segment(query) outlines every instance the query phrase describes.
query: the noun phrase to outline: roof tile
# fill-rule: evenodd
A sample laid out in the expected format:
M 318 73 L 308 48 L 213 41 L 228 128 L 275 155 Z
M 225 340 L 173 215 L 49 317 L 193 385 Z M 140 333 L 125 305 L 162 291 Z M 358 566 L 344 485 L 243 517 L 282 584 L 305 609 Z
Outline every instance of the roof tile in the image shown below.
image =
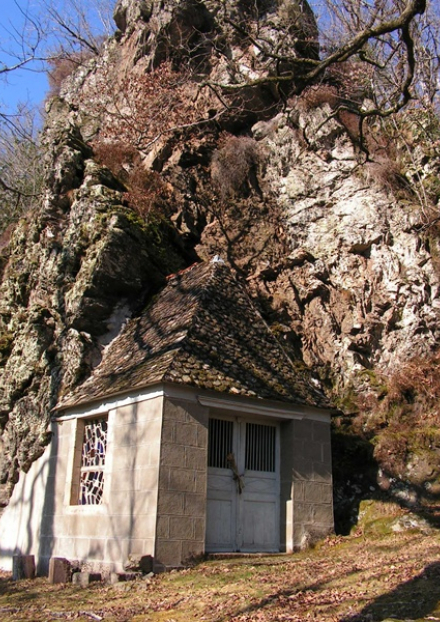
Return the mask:
M 322 392 L 314 386 L 304 366 L 296 365 L 289 359 L 246 293 L 224 263 L 201 263 L 172 276 L 165 287 L 151 302 L 141 315 L 129 321 L 118 336 L 107 347 L 101 362 L 86 381 L 57 405 L 59 409 L 142 388 L 161 382 L 169 382 L 234 394 L 328 408 L 329 404 Z

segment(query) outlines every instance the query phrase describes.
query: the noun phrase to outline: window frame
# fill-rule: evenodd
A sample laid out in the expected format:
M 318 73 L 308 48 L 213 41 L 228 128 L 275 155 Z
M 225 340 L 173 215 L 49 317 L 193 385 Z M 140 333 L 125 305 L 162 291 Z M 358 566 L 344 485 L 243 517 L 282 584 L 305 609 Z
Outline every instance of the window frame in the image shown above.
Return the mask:
M 106 506 L 107 498 L 107 492 L 109 484 L 109 423 L 110 421 L 109 412 L 103 412 L 92 416 L 75 418 L 74 440 L 70 464 L 71 479 L 68 492 L 67 504 L 72 510 L 83 511 L 88 511 L 92 510 L 97 511 Z M 84 433 L 86 425 L 93 421 L 107 420 L 107 434 L 104 464 L 101 466 L 83 467 L 82 460 L 84 441 Z M 81 483 L 81 474 L 87 471 L 102 471 L 104 480 L 102 496 L 99 503 L 80 503 Z

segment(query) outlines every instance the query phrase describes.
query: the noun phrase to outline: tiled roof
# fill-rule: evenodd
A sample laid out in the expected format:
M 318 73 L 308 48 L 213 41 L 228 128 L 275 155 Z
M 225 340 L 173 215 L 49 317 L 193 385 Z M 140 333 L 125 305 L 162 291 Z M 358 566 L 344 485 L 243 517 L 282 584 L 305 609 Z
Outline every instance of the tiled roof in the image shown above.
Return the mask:
M 118 336 L 109 344 L 99 365 L 82 385 L 59 404 L 59 409 L 138 389 L 162 382 L 167 382 L 233 394 L 328 408 L 329 404 L 323 394 L 313 384 L 303 365 L 292 363 L 241 286 L 226 265 L 221 263 L 201 263 L 171 277 L 165 287 L 151 302 L 141 315 L 129 321 Z

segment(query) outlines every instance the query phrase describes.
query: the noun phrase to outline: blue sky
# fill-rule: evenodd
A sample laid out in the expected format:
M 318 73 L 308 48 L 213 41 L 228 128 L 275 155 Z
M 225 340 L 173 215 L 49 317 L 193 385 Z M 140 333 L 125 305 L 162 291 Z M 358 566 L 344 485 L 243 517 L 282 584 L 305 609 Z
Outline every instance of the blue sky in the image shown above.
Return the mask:
M 0 83 L 0 101 L 3 109 L 14 110 L 18 103 L 30 102 L 37 104 L 42 101 L 48 86 L 46 74 L 41 71 L 41 63 L 11 72 Z M 1 13 L 0 44 L 2 49 L 0 53 L 0 64 L 12 64 L 17 61 L 7 51 L 21 53 L 18 40 L 22 33 L 27 42 L 32 43 L 30 33 L 27 34 L 27 27 L 24 13 L 32 8 L 31 0 L 17 0 L 16 4 L 13 0 L 2 0 Z
M 14 65 L 17 61 L 17 57 L 27 55 L 29 48 L 23 50 L 23 40 L 26 46 L 31 46 L 36 43 L 35 30 L 31 20 L 25 16 L 35 16 L 47 36 L 47 40 L 43 42 L 56 49 L 58 41 L 55 36 L 49 32 L 49 26 L 48 13 L 41 9 L 43 0 L 0 0 L 1 4 L 0 23 L 0 67 Z M 19 104 L 28 104 L 32 106 L 41 106 L 48 88 L 48 81 L 41 62 L 33 62 L 27 64 L 24 68 L 15 70 L 6 74 L 0 75 L 0 111 L 8 113 L 14 112 Z M 96 15 L 96 6 L 102 2 L 109 4 L 111 12 L 116 0 L 78 0 L 85 11 L 89 16 L 96 31 L 102 27 L 100 22 Z M 63 15 L 72 8 L 71 0 L 50 0 L 53 6 Z

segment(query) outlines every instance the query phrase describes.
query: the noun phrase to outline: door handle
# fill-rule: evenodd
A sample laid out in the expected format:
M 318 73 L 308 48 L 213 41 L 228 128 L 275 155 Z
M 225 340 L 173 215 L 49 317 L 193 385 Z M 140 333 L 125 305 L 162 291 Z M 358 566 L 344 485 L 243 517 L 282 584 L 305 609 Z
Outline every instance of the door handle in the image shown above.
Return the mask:
M 241 494 L 245 486 L 243 479 L 244 475 L 239 474 L 234 455 L 232 452 L 227 455 L 227 463 L 229 467 L 233 473 L 233 478 L 235 482 L 236 480 L 238 493 Z

